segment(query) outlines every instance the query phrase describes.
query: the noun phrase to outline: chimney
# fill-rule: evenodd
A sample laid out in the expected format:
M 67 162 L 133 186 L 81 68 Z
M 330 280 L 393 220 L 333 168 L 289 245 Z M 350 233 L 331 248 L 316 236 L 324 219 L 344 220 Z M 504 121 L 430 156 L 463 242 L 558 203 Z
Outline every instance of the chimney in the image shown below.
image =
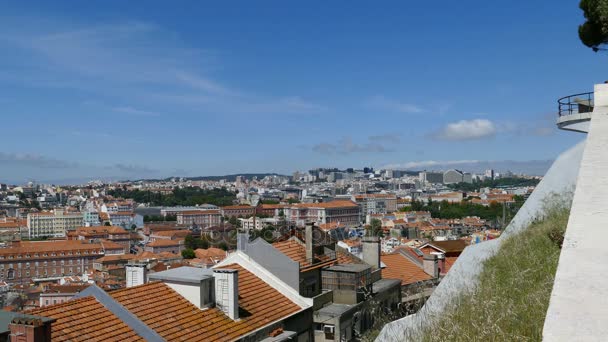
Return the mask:
M 146 283 L 147 270 L 145 264 L 141 264 L 137 263 L 138 264 L 126 264 L 126 287 L 131 287 L 141 285 Z
M 307 223 L 305 227 L 305 239 L 306 257 L 307 261 L 312 264 L 313 260 L 313 224 L 311 223 Z
M 423 257 L 423 268 L 424 272 L 434 277 L 434 278 L 438 278 L 439 276 L 439 268 L 438 255 L 434 254 L 425 254 Z
M 247 249 L 247 246 L 249 242 L 249 233 L 250 232 L 247 231 L 243 232 L 237 232 L 237 251 L 241 251 L 246 253 Z
M 374 270 L 376 269 L 380 269 L 380 246 L 379 237 L 375 236 L 365 236 L 362 238 L 363 250 L 363 261 L 368 264 L 372 266 Z
M 36 318 L 31 316 L 29 317 L 16 317 L 12 319 L 9 325 L 10 335 L 10 341 L 35 342 L 51 342 L 51 325 L 53 320 L 49 320 L 45 321 L 41 318 Z
M 238 286 L 238 271 L 233 269 L 214 269 L 215 287 L 215 297 L 216 307 L 225 313 L 231 320 L 239 320 Z
M 438 275 L 445 274 L 446 272 L 446 261 L 445 254 L 441 253 L 442 254 L 438 254 Z

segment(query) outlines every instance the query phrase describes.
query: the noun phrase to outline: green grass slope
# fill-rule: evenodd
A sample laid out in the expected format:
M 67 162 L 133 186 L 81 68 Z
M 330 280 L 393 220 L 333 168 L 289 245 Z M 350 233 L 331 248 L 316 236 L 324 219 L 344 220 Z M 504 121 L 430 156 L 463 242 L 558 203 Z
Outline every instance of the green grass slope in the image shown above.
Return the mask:
M 448 307 L 445 314 L 423 331 L 421 336 L 412 340 L 433 341 L 540 341 L 542 337 L 542 330 L 549 301 L 569 213 L 568 209 L 560 208 L 549 210 L 545 218 L 532 224 L 524 231 L 505 240 L 497 254 L 486 261 L 477 287 L 456 298 Z

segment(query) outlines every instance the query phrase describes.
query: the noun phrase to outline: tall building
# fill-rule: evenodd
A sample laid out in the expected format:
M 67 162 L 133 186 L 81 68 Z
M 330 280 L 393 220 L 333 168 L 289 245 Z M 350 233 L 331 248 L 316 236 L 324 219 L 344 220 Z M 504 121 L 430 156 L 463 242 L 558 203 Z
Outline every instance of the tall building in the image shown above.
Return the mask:
M 443 183 L 444 176 L 443 173 L 439 172 L 430 172 L 424 171 L 419 173 L 419 181 L 423 184 L 438 184 Z
M 74 230 L 77 228 L 85 225 L 84 217 L 83 213 L 77 212 L 66 212 L 62 209 L 57 209 L 52 212 L 29 213 L 27 217 L 27 223 L 29 238 L 50 237 L 62 237 L 66 236 L 66 232 Z
M 485 178 L 490 179 L 494 179 L 495 175 L 495 171 L 492 169 L 488 169 L 487 171 L 486 169 L 484 176 L 485 174 Z
M 377 214 L 385 214 L 393 212 L 397 210 L 397 198 L 395 194 L 360 194 L 352 196 L 352 200 L 356 202 L 360 207 L 361 222 L 366 222 L 366 215 Z
M 444 172 L 443 177 L 443 183 L 446 184 L 452 184 L 459 183 L 463 182 L 472 183 L 472 176 L 470 173 L 466 173 L 462 171 L 454 169 Z

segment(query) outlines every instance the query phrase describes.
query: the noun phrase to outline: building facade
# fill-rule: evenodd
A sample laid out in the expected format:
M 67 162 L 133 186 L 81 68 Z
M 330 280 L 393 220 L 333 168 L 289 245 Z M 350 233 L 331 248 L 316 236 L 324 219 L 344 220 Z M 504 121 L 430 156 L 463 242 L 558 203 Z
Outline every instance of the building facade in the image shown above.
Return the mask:
M 285 214 L 286 220 L 299 226 L 303 226 L 307 223 L 315 222 L 316 224 L 337 223 L 342 224 L 348 227 L 355 226 L 360 223 L 360 207 L 355 203 L 349 200 L 337 200 L 333 201 L 320 203 L 303 203 L 297 204 L 285 209 Z
M 31 213 L 27 215 L 27 225 L 29 238 L 49 237 L 65 237 L 67 231 L 75 230 L 78 227 L 84 226 L 84 217 L 83 213 L 77 212 L 66 212 L 63 210 L 57 209 L 53 212 L 49 212 Z
M 191 211 L 182 211 L 177 213 L 177 224 L 184 225 L 188 225 L 192 226 L 195 225 L 204 228 L 221 224 L 221 217 L 220 210 L 193 210 Z
M 125 253 L 121 247 L 116 248 L 116 244 L 112 244 L 111 248 L 104 247 L 102 243 L 88 243 L 81 241 L 65 240 L 59 241 L 13 242 L 10 248 L 0 248 L 0 279 L 9 283 L 28 283 L 34 279 L 40 279 L 57 278 L 62 276 L 83 274 L 93 266 L 93 261 L 107 254 Z

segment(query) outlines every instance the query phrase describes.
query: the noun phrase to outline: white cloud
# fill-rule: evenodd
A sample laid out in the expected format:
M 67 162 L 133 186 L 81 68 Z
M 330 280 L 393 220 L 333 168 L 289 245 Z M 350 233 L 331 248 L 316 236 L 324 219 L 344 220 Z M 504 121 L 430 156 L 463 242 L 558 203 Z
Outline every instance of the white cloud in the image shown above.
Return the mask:
M 6 48 L 1 51 L 12 49 L 26 51 L 29 61 L 15 61 L 17 66 L 9 73 L 3 73 L 0 78 L 10 82 L 37 86 L 82 89 L 105 96 L 109 94 L 122 99 L 132 101 L 133 107 L 115 107 L 117 111 L 133 115 L 157 116 L 159 114 L 137 108 L 153 103 L 173 107 L 177 104 L 187 110 L 199 111 L 204 110 L 220 113 L 266 114 L 270 113 L 293 114 L 324 111 L 325 107 L 291 94 L 259 94 L 254 91 L 241 90 L 219 81 L 214 71 L 221 70 L 218 51 L 201 49 L 185 46 L 175 33 L 152 24 L 132 21 L 114 24 L 65 27 L 65 24 L 51 24 L 33 20 L 29 23 L 24 21 L 20 26 L 28 28 L 14 32 L 6 30 L 0 31 L 0 40 Z
M 383 110 L 401 113 L 414 114 L 425 112 L 422 108 L 416 105 L 386 98 L 387 97 L 379 95 L 375 96 L 368 100 L 368 104 L 373 107 Z
M 129 106 L 126 106 L 122 107 L 117 107 L 113 108 L 114 111 L 125 114 L 136 116 L 141 116 L 156 117 L 160 116 L 160 114 L 156 112 L 149 111 L 137 109 Z
M 495 135 L 497 131 L 495 124 L 491 121 L 486 119 L 474 119 L 472 120 L 463 120 L 447 124 L 447 125 L 434 135 L 437 138 L 443 140 L 455 141 L 476 140 L 491 137 Z

